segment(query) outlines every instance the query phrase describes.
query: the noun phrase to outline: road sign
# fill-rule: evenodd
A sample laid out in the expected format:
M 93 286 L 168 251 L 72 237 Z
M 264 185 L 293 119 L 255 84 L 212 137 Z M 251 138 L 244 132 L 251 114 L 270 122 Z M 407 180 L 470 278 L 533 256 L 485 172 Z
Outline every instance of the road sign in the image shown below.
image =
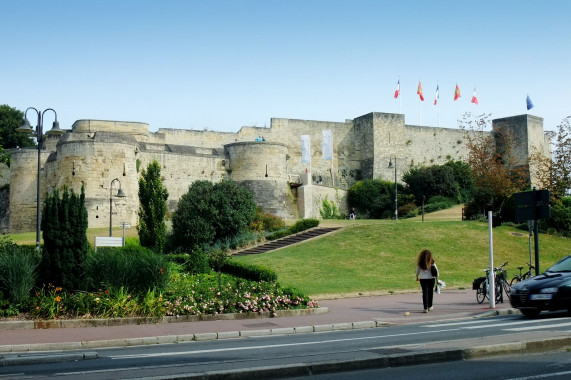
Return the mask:
M 549 219 L 551 216 L 549 201 L 550 203 L 550 194 L 549 190 L 541 190 L 537 191 L 535 190 L 528 192 L 522 192 L 514 194 L 515 214 L 515 218 L 516 222 L 532 220 Z

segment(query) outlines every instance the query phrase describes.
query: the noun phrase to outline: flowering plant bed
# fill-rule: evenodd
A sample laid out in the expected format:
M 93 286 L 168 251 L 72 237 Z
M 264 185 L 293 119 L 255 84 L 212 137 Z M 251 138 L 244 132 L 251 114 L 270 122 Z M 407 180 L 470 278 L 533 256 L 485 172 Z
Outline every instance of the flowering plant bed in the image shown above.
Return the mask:
M 95 292 L 68 292 L 59 287 L 49 285 L 35 292 L 26 306 L 20 308 L 21 313 L 15 318 L 19 320 L 98 319 L 137 317 L 149 318 L 151 322 L 160 322 L 164 317 L 197 316 L 207 319 L 209 315 L 232 314 L 244 314 L 277 317 L 280 310 L 318 308 L 318 303 L 292 289 L 283 289 L 277 283 L 248 281 L 227 275 L 222 276 L 222 289 L 218 288 L 217 274 L 208 274 L 192 275 L 181 273 L 174 273 L 165 291 L 150 290 L 141 294 L 130 293 L 127 289 L 103 288 Z

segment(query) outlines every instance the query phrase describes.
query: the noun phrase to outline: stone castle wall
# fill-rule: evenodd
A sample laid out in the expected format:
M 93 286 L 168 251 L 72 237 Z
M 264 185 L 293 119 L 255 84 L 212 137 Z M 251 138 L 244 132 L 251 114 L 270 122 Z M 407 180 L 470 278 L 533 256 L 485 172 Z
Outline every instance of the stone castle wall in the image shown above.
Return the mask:
M 77 120 L 66 134 L 57 139 L 50 137 L 42 154 L 42 200 L 46 192 L 66 186 L 78 193 L 84 184 L 90 227 L 109 227 L 110 198 L 113 205 L 113 226 L 126 221 L 136 226 L 138 219 L 138 180 L 143 169 L 155 159 L 160 163 L 164 183 L 169 192 L 168 207 L 170 212 L 174 211 L 179 200 L 193 182 L 200 179 L 217 182 L 225 178 L 234 179 L 251 190 L 257 202 L 264 210 L 284 218 L 319 217 L 322 199 L 337 200 L 347 214 L 345 190 L 359 179 L 378 178 L 394 181 L 395 169 L 388 167 L 389 160 L 396 160 L 398 180 L 411 166 L 441 164 L 450 159 L 461 160 L 466 158 L 465 134 L 463 130 L 406 125 L 404 115 L 374 112 L 343 122 L 335 122 L 273 118 L 270 128 L 244 127 L 236 133 L 170 129 L 149 132 L 148 124 L 140 123 L 90 120 Z M 35 229 L 37 150 L 32 148 L 12 152 L 13 162 L 9 172 L 10 194 L 10 231 L 15 232 Z M 512 118 L 509 122 L 527 148 L 517 152 L 526 158 L 532 145 L 538 144 L 546 151 L 541 118 L 525 115 Z M 322 130 L 331 130 L 333 139 L 333 160 L 323 160 Z M 309 135 L 311 144 L 311 163 L 301 163 L 301 135 Z M 115 198 L 119 185 L 118 181 L 127 198 Z M 263 137 L 265 141 L 256 143 L 257 136 Z M 317 186 L 319 177 L 323 183 Z

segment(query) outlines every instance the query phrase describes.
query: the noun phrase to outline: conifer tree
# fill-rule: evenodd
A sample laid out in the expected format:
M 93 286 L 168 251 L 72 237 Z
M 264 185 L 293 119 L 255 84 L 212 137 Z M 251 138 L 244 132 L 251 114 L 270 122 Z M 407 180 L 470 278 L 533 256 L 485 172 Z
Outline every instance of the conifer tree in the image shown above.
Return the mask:
M 42 250 L 41 275 L 44 282 L 70 290 L 76 290 L 81 288 L 83 266 L 88 250 L 87 232 L 88 220 L 87 211 L 85 207 L 85 195 L 83 186 L 79 196 L 65 187 L 60 200 L 59 191 L 55 190 L 52 195 L 47 195 L 43 210 L 41 226 L 43 234 L 44 245 Z
M 168 198 L 168 190 L 164 187 L 162 182 L 160 164 L 154 159 L 143 172 L 139 181 L 139 203 L 140 201 L 138 232 L 141 246 L 149 248 L 156 252 L 162 252 L 164 248 L 166 240 L 166 229 L 165 218 L 167 209 L 166 202 Z

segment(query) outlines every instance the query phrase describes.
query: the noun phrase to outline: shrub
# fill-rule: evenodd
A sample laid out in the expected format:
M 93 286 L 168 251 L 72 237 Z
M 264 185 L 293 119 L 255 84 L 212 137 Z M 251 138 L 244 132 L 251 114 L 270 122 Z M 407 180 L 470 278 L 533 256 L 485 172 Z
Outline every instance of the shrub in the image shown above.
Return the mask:
M 305 230 L 316 227 L 319 225 L 319 220 L 315 219 L 301 219 L 297 221 L 292 226 L 288 228 L 288 233 L 293 234 L 304 231 Z
M 157 254 L 147 248 L 132 246 L 131 247 L 111 248 L 101 248 L 96 252 L 92 252 L 87 258 L 85 265 L 85 277 L 87 290 L 96 290 L 102 287 L 111 287 L 116 289 L 125 288 L 137 293 L 145 292 L 150 289 L 163 290 L 167 285 L 169 280 L 170 268 L 169 262 L 165 255 Z
M 285 222 L 280 218 L 274 215 L 267 213 L 263 213 L 262 209 L 258 206 L 256 209 L 256 213 L 253 220 L 250 228 L 254 231 L 276 231 L 284 227 L 285 227 Z
M 209 245 L 216 241 L 234 236 L 248 229 L 252 222 L 255 212 L 255 202 L 252 194 L 245 188 L 233 181 L 225 180 L 215 184 L 204 180 L 200 180 L 193 183 L 179 201 L 177 209 L 173 216 L 173 235 L 177 240 L 178 245 L 188 249 L 192 249 L 205 244 Z
M 418 207 L 413 203 L 408 203 L 398 207 L 398 212 L 400 217 L 407 218 L 413 217 L 418 215 L 419 211 L 418 212 Z
M 320 214 L 323 219 L 343 219 L 344 217 L 341 213 L 341 211 L 334 201 L 330 200 L 328 200 L 328 196 L 326 195 L 324 199 L 322 201 L 322 206 L 320 210 Z
M 0 289 L 3 289 L 10 301 L 16 304 L 22 304 L 29 298 L 30 292 L 36 283 L 37 277 L 36 269 L 40 263 L 40 258 L 35 251 L 35 247 L 21 247 L 9 241 L 2 239 L 0 242 Z
M 277 274 L 273 270 L 253 265 L 245 264 L 235 261 L 231 260 L 226 262 L 222 268 L 222 272 L 229 274 L 248 280 L 252 281 L 256 281 L 277 282 Z

